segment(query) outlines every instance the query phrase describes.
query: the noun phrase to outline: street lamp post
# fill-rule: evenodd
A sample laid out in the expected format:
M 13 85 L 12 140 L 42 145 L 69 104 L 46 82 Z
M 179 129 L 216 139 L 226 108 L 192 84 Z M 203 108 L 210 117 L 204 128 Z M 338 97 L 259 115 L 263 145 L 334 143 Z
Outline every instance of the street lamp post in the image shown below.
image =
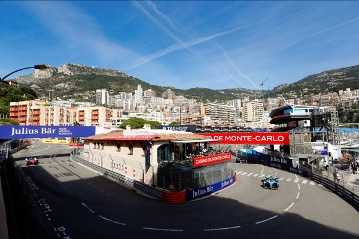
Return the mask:
M 35 69 L 44 70 L 50 68 L 47 65 L 43 64 L 39 64 L 37 65 L 33 65 L 35 66 L 21 68 L 11 72 L 3 77 L 1 78 L 0 76 L 0 81 L 3 81 L 11 75 L 17 72 L 29 69 Z

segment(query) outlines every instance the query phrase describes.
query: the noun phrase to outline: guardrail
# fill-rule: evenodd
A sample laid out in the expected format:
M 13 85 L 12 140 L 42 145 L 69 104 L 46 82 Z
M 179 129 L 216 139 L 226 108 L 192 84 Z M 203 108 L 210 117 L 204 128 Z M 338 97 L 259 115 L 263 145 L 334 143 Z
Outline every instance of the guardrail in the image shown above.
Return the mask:
M 118 183 L 128 188 L 133 189 L 134 189 L 134 183 L 135 181 L 125 176 L 109 170 L 95 164 L 89 162 L 80 158 L 75 155 L 71 155 L 71 159 L 72 159 L 95 170 L 99 172 L 104 176 L 109 179 Z
M 154 199 L 162 199 L 163 197 L 163 191 L 159 189 L 142 183 L 137 181 L 134 181 L 134 187 L 137 192 L 145 194 L 145 196 L 147 196 Z
M 355 208 L 359 211 L 359 196 L 357 195 L 353 192 L 347 189 L 343 186 L 327 178 L 321 176 L 317 174 L 313 173 L 311 178 L 314 181 L 321 184 L 345 200 Z

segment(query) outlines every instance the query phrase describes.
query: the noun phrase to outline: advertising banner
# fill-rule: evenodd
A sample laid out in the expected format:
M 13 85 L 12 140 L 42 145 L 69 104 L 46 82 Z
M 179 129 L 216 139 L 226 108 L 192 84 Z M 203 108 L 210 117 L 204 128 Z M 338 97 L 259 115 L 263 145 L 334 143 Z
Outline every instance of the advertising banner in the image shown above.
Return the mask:
M 77 137 L 86 137 L 90 136 L 95 135 L 95 126 L 27 126 L 9 125 L 0 126 L 0 139 L 14 139 L 37 138 L 56 138 Z
M 272 145 L 276 144 L 279 145 L 289 145 L 289 132 L 225 132 L 223 133 L 201 133 L 201 135 L 209 136 L 213 140 L 212 144 L 259 144 L 263 145 L 267 144 Z
M 222 189 L 231 185 L 235 182 L 235 176 L 233 176 L 223 181 L 218 182 L 214 184 L 206 186 L 206 187 L 197 188 L 192 190 L 188 190 L 186 193 L 187 200 L 191 200 L 206 196 L 211 194 Z
M 194 125 L 180 125 L 176 126 L 162 126 L 162 129 L 166 130 L 183 131 L 190 132 L 194 132 L 196 128 L 196 126 Z
M 206 166 L 216 164 L 229 160 L 231 160 L 232 156 L 230 153 L 215 153 L 217 154 L 204 155 L 193 157 L 193 166 L 195 167 Z

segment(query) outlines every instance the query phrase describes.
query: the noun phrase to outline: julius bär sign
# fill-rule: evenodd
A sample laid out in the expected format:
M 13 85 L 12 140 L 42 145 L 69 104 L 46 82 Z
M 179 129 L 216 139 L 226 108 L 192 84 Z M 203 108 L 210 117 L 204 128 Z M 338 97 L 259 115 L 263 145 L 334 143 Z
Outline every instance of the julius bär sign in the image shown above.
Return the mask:
M 203 135 L 209 136 L 214 142 L 212 143 L 225 144 L 268 144 L 275 145 L 273 144 L 284 145 L 289 145 L 289 132 L 228 132 L 226 133 L 200 133 Z
M 95 135 L 95 127 L 91 126 L 26 126 L 8 125 L 0 126 L 0 139 L 13 139 L 36 138 L 56 138 L 77 137 L 86 137 L 90 136 Z
M 193 166 L 195 167 L 206 166 L 221 163 L 225 161 L 231 160 L 231 154 L 229 153 L 217 153 L 215 154 L 205 155 L 201 156 L 197 156 L 193 158 Z

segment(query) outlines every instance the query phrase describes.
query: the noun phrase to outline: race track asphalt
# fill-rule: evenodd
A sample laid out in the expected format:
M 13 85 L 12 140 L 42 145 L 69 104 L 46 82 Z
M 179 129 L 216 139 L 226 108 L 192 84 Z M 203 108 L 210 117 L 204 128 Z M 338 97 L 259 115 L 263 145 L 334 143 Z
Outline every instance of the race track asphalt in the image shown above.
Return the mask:
M 37 217 L 48 229 L 47 238 L 80 238 L 93 239 L 112 238 L 116 239 L 123 238 L 222 238 L 287 238 L 326 238 L 359 238 L 359 213 L 343 200 L 323 187 L 307 179 L 285 171 L 256 164 L 232 164 L 239 174 L 239 181 L 234 185 L 211 197 L 201 200 L 189 202 L 183 205 L 168 205 L 161 202 L 143 197 L 105 178 L 96 172 L 65 157 L 51 157 L 50 155 L 63 153 L 72 151 L 67 146 L 46 144 L 35 141 L 32 146 L 13 155 L 16 160 L 16 165 L 22 170 L 35 196 Z M 276 190 L 263 189 L 260 185 L 260 180 L 262 175 L 277 175 L 280 179 L 280 188 Z M 23 158 L 31 156 L 40 156 L 40 164 L 36 166 L 26 167 Z

